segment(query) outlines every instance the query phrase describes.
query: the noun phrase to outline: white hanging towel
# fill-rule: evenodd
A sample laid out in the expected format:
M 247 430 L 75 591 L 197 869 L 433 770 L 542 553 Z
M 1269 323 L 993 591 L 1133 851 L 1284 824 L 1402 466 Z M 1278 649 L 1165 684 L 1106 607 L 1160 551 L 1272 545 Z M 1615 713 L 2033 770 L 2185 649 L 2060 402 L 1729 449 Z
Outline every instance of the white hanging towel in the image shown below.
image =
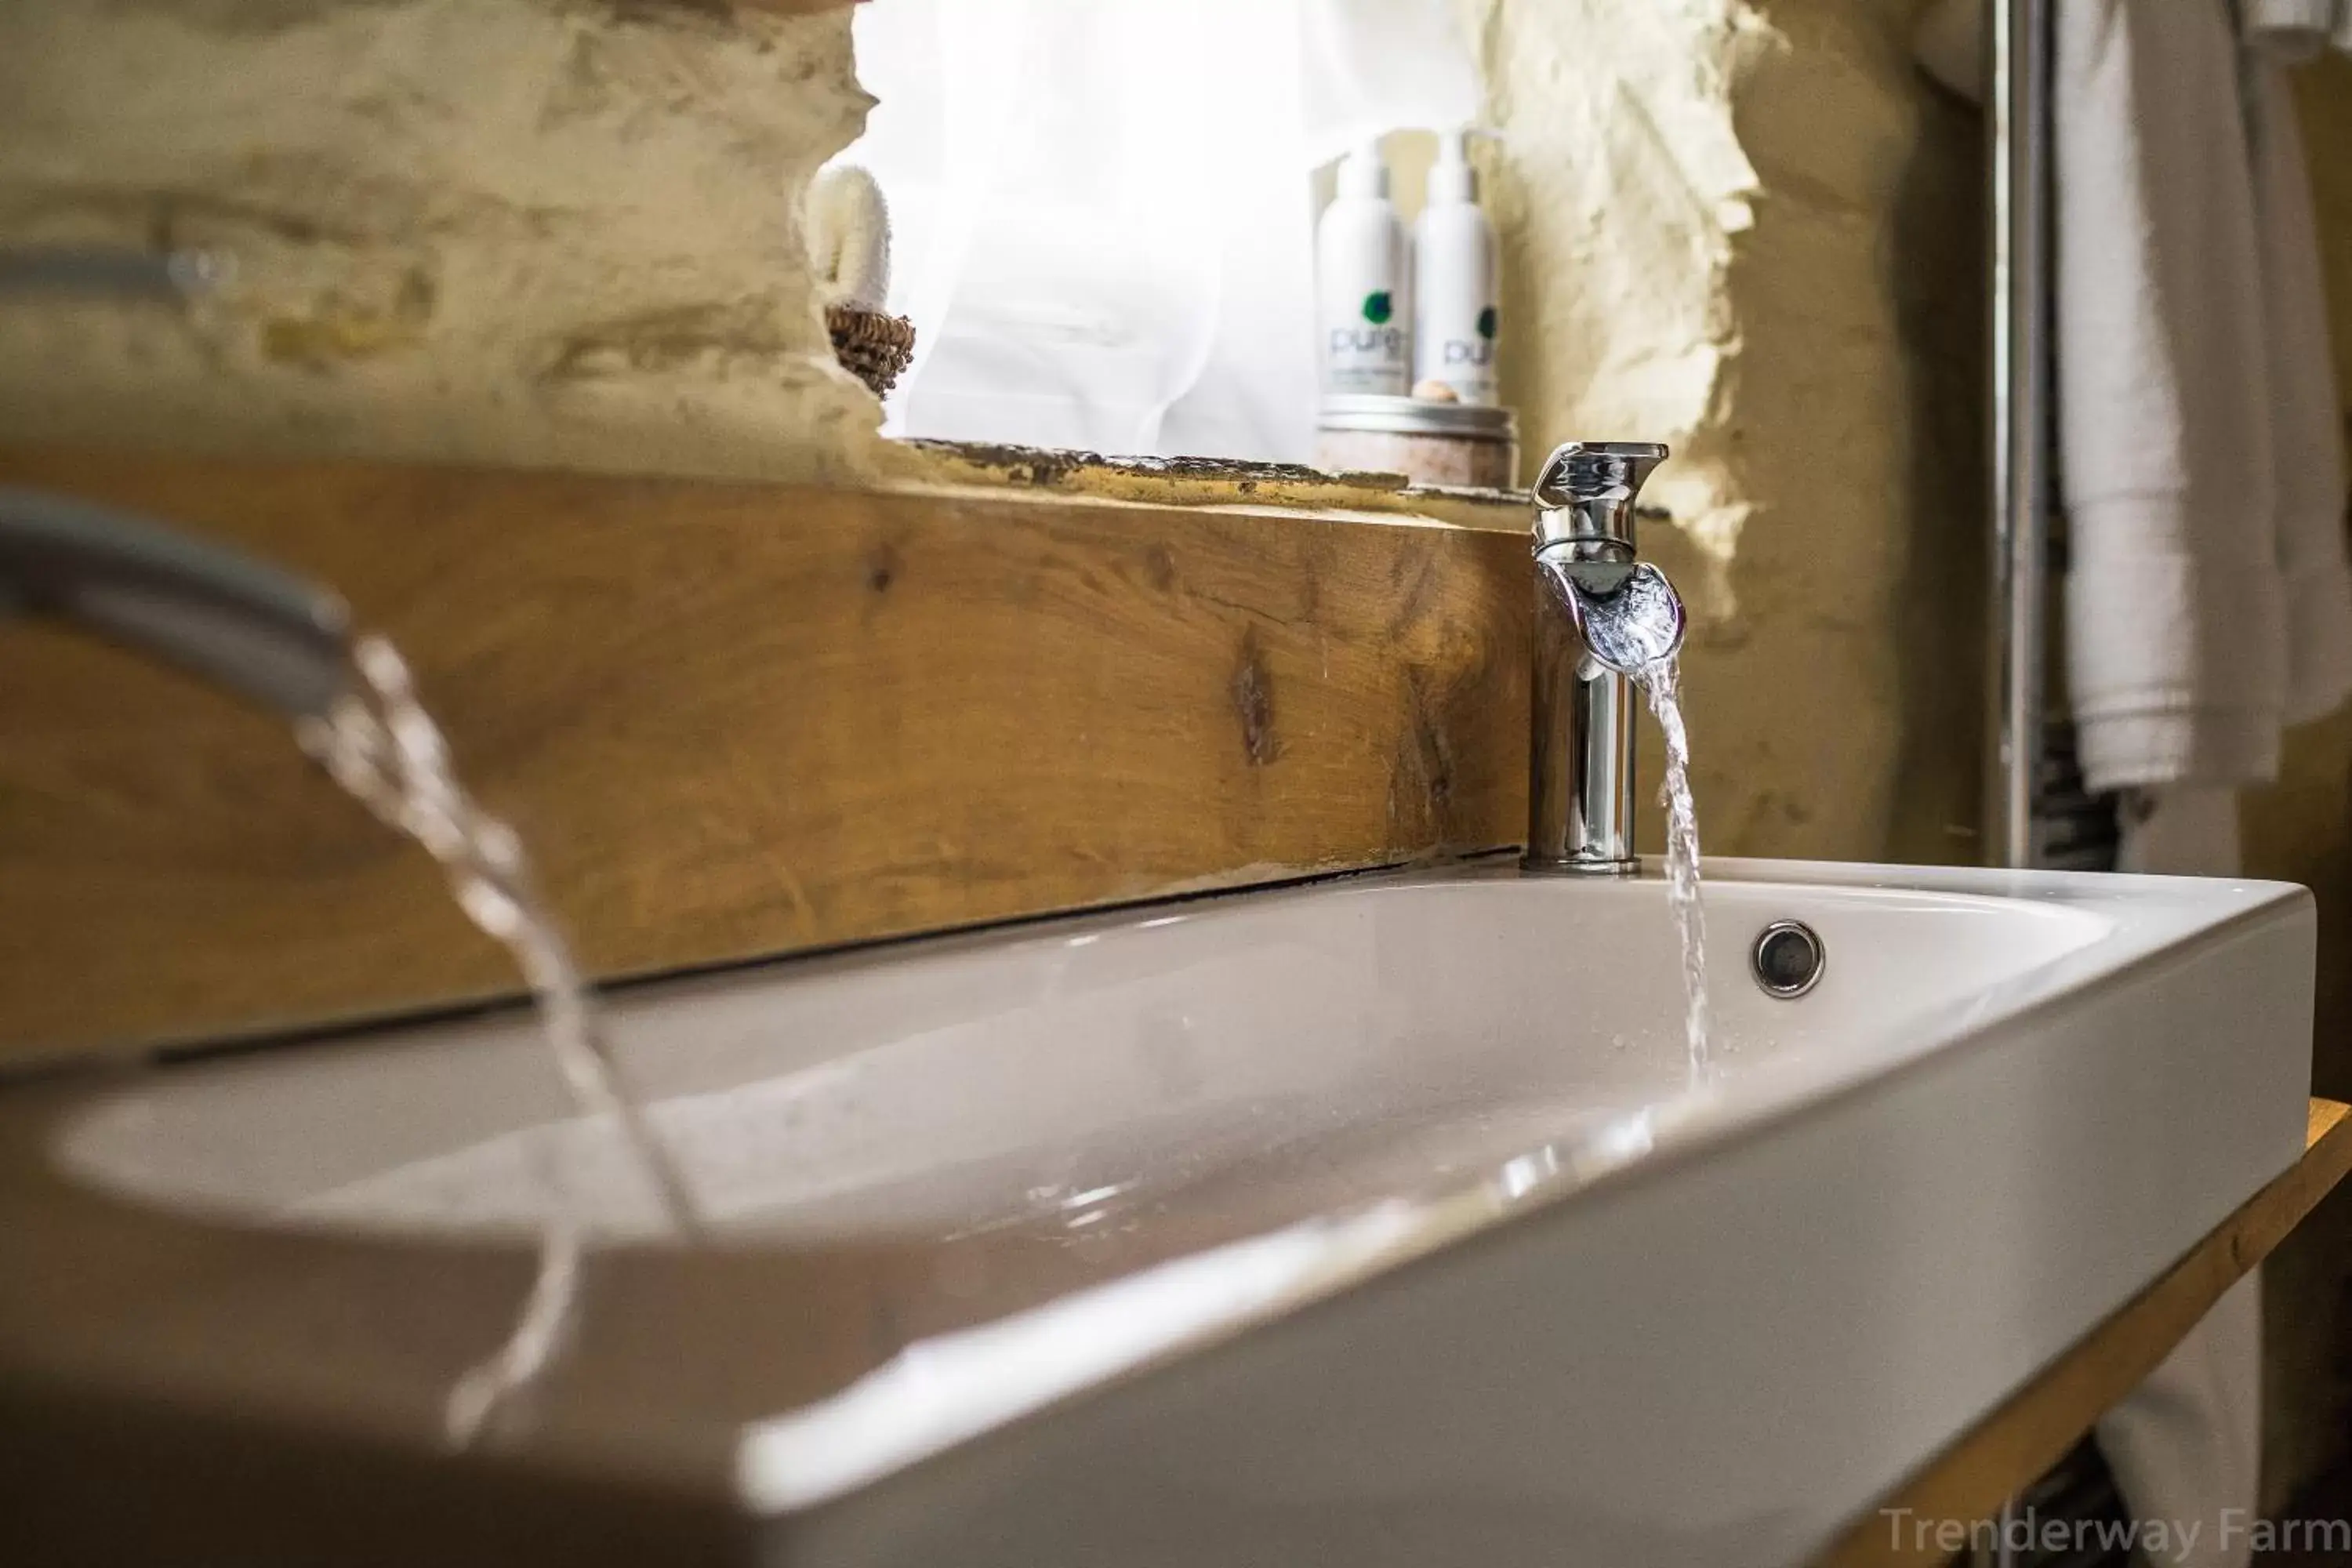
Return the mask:
M 2055 14 L 2058 448 L 2073 552 L 2067 591 L 2069 667 L 2085 772 L 2093 788 L 2126 788 L 2123 869 L 2195 876 L 2239 873 L 2236 787 L 2273 774 L 2281 727 L 2329 711 L 2352 689 L 2352 586 L 2345 567 L 2343 460 L 2310 199 L 2292 106 L 2275 63 L 2333 41 L 2352 50 L 2352 0 L 2242 0 L 2243 51 L 2225 0 L 2058 0 Z M 2252 1277 L 2232 1289 L 2147 1381 L 2099 1422 L 2100 1441 L 2135 1518 L 2205 1525 L 2183 1568 L 2244 1568 L 2247 1535 L 2221 1538 L 2224 1510 L 2253 1509 L 2260 1468 L 2260 1285 Z M 1982 0 L 1942 0 L 1924 14 L 1916 46 L 1922 66 L 1957 92 L 1982 100 Z
M 2093 790 L 2177 784 L 2233 785 L 2274 777 L 2282 727 L 2328 712 L 2352 689 L 2352 585 L 2344 548 L 2345 465 L 2310 196 L 2289 90 L 2274 58 L 2240 47 L 2227 0 L 2068 0 L 2055 9 L 2055 344 L 2060 492 L 2072 547 L 2066 589 L 2068 674 L 2086 782 Z
M 2060 500 L 2068 528 L 2067 668 L 2084 772 L 2092 789 L 2126 789 L 2125 869 L 2226 876 L 2237 873 L 2236 787 L 2275 776 L 2282 728 L 2333 710 L 2352 689 L 2352 582 L 2346 566 L 2344 457 L 2311 198 L 2291 97 L 2271 44 L 2306 47 L 2337 20 L 2326 6 L 2253 0 L 2235 16 L 2225 0 L 2063 0 L 2054 7 L 2055 344 Z M 2099 1423 L 2100 1442 L 2138 1520 L 2201 1521 L 2208 1526 L 2184 1568 L 2242 1568 L 2247 1537 L 2225 1538 L 2218 1521 L 2255 1506 L 2260 1449 L 2260 1284 L 2251 1278 L 2231 1291 L 2150 1377 Z

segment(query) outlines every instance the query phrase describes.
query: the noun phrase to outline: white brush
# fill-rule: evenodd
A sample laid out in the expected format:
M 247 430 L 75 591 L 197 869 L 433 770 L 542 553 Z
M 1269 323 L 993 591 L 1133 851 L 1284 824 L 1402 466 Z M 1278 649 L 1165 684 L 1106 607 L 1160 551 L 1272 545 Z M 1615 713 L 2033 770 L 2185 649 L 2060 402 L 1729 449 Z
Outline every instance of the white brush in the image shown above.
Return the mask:
M 837 164 L 822 170 L 813 183 L 807 199 L 807 232 L 812 260 L 827 303 L 848 305 L 879 311 L 886 310 L 890 280 L 890 234 L 887 203 L 878 184 L 867 169 L 853 164 Z

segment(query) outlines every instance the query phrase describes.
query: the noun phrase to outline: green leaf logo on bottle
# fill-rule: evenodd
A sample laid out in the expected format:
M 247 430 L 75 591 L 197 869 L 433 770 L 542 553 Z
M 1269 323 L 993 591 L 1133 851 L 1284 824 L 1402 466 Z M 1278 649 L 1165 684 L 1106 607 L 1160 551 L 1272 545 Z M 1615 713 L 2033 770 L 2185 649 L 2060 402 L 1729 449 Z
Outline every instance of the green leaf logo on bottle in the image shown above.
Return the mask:
M 1491 342 L 1496 336 L 1498 321 L 1496 309 L 1490 305 L 1482 309 L 1476 320 L 1475 327 L 1478 334 L 1482 339 Z
M 1365 319 L 1376 325 L 1386 324 L 1394 313 L 1391 294 L 1386 290 L 1378 290 L 1366 295 L 1362 309 Z

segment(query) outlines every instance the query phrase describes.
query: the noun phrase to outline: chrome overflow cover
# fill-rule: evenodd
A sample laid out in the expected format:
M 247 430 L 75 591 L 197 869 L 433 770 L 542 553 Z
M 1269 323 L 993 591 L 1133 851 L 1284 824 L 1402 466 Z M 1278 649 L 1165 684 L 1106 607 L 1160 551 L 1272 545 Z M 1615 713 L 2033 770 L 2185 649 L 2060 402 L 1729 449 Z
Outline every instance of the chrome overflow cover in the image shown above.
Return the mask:
M 1792 999 L 1805 994 L 1817 984 L 1825 966 L 1826 950 L 1820 937 L 1811 928 L 1798 921 L 1781 920 L 1767 925 L 1756 939 L 1750 952 L 1750 969 L 1759 987 L 1769 994 L 1780 999 Z

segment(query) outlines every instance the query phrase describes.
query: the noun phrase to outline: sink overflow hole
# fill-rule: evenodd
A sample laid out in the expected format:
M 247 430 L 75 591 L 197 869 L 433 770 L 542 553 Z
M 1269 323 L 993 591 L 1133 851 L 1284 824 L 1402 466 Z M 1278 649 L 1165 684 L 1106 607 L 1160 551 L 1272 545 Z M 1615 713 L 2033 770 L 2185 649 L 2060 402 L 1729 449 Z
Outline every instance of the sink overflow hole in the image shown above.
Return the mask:
M 1825 965 L 1826 951 L 1817 932 L 1801 921 L 1784 920 L 1772 922 L 1759 934 L 1750 952 L 1751 969 L 1759 986 L 1769 995 L 1790 1000 L 1807 994 L 1818 982 Z

